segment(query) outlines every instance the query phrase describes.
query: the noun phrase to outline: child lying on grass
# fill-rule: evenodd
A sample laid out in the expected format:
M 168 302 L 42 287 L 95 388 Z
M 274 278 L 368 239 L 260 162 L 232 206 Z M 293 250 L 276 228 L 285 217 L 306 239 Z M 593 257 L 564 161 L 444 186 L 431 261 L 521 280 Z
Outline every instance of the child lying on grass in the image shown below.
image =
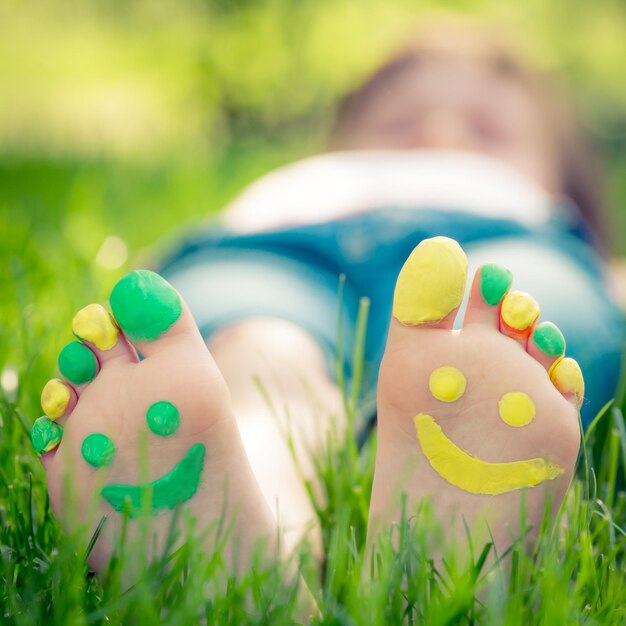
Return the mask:
M 320 550 L 316 518 L 303 481 L 315 481 L 312 458 L 331 430 L 346 432 L 339 379 L 350 379 L 359 304 L 365 296 L 370 307 L 364 351 L 363 398 L 377 397 L 378 452 L 371 501 L 368 543 L 400 517 L 402 493 L 411 512 L 426 495 L 454 534 L 468 521 L 480 542 L 491 535 L 501 553 L 518 530 L 522 493 L 531 523 L 538 524 L 547 500 L 559 504 L 570 481 L 579 449 L 579 408 L 585 425 L 614 391 L 623 336 L 623 321 L 605 285 L 604 228 L 589 160 L 566 109 L 557 105 L 540 79 L 482 31 L 445 25 L 426 31 L 347 98 L 339 114 L 334 137 L 336 152 L 287 167 L 254 184 L 226 211 L 222 224 L 202 236 L 195 235 L 159 269 L 163 277 L 141 269 L 119 280 L 109 297 L 113 318 L 98 304 L 79 310 L 71 325 L 78 340 L 63 348 L 58 361 L 63 379 L 50 380 L 41 396 L 45 414 L 33 427 L 32 440 L 46 468 L 51 502 L 63 522 L 66 468 L 74 467 L 80 520 L 108 518 L 90 558 L 97 570 L 109 561 L 125 509 L 133 519 L 146 507 L 153 513 L 157 538 L 162 541 L 177 504 L 190 511 L 202 526 L 225 514 L 233 523 L 230 547 L 237 567 L 245 567 L 259 537 L 274 545 L 277 512 L 288 550 L 307 532 Z M 293 439 L 292 451 L 265 397 L 288 405 Z M 148 448 L 145 468 L 136 449 L 143 442 Z M 337 305 L 341 307 L 341 351 L 338 346 Z M 474 277 L 464 301 L 468 270 Z M 339 299 L 339 274 L 346 276 Z

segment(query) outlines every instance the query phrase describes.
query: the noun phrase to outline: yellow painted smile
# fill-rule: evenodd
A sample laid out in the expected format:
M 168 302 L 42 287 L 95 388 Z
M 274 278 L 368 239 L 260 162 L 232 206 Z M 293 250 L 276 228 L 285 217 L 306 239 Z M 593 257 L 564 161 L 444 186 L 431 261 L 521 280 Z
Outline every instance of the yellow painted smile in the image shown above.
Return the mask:
M 496 495 L 526 487 L 532 487 L 547 480 L 553 480 L 563 474 L 563 469 L 540 458 L 536 458 L 520 461 L 496 463 L 486 462 L 471 455 L 454 444 L 445 434 L 432 416 L 422 413 L 413 417 L 421 449 L 433 468 L 447 481 L 453 485 L 474 494 Z

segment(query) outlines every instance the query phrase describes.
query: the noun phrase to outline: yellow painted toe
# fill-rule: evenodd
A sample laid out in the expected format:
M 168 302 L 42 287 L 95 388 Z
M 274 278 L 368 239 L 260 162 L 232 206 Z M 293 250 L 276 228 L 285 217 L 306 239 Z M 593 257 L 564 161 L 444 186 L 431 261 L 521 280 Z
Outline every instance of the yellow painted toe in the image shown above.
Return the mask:
M 570 357 L 566 357 L 557 362 L 550 372 L 550 378 L 557 389 L 564 394 L 573 393 L 576 397 L 579 404 L 581 403 L 584 396 L 584 379 L 580 367 L 576 361 Z
M 402 323 L 408 325 L 417 325 L 432 322 L 440 321 L 460 305 L 463 298 L 466 282 L 468 262 L 464 252 L 457 242 L 447 237 L 435 237 L 423 241 L 415 248 L 403 266 L 397 281 L 394 295 L 393 316 Z
M 503 320 L 510 328 L 521 331 L 525 330 L 531 326 L 539 316 L 540 312 L 540 308 L 537 302 L 530 294 L 519 291 L 510 291 L 504 298 L 502 302 L 501 316 Z
M 56 379 L 52 379 L 47 382 L 42 391 L 41 398 L 41 407 L 48 418 L 55 420 L 64 415 L 71 396 L 69 388 L 62 382 Z
M 119 332 L 118 328 L 114 323 L 110 315 L 102 305 L 96 304 L 90 304 L 79 311 L 72 320 L 72 331 L 79 339 L 91 342 L 100 350 L 107 350 L 111 348 L 116 344 Z

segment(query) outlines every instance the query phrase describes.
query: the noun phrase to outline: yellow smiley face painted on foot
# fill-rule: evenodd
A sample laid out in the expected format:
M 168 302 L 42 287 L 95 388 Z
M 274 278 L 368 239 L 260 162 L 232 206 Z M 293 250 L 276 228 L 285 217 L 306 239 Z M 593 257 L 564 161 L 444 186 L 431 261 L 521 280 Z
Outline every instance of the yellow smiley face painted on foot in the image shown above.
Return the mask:
M 496 495 L 527 487 L 532 487 L 545 481 L 554 479 L 563 474 L 563 469 L 540 458 L 535 458 L 517 461 L 495 463 L 482 460 L 463 450 L 447 437 L 433 416 L 421 412 L 413 418 L 418 440 L 424 454 L 435 471 L 450 484 L 474 494 Z M 498 413 L 503 422 L 511 427 L 520 428 L 529 425 L 535 417 L 535 407 L 531 397 L 517 390 L 503 394 L 498 403 Z M 460 370 L 451 366 L 445 366 L 434 370 L 430 375 L 429 388 L 433 397 L 443 402 L 455 402 L 464 395 L 466 387 L 466 378 Z
M 130 517 L 134 517 L 140 513 L 148 502 L 153 513 L 165 508 L 172 509 L 177 505 L 190 499 L 197 490 L 203 466 L 206 449 L 204 445 L 199 443 L 193 445 L 176 465 L 168 472 L 152 482 L 138 485 L 118 484 L 107 484 L 101 491 L 102 497 L 118 512 L 128 509 Z M 177 431 L 180 421 L 179 412 L 174 405 L 166 401 L 159 401 L 149 406 L 146 415 L 147 424 L 153 433 L 162 437 L 169 437 Z M 114 442 L 106 435 L 94 432 L 83 440 L 81 452 L 84 460 L 94 468 L 106 467 L 113 462 L 116 450 Z

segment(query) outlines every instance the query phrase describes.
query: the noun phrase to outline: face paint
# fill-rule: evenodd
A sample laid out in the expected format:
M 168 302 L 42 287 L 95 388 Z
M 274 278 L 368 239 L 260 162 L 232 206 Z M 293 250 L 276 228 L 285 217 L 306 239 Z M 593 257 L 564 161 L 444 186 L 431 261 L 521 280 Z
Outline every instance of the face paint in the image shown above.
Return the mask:
M 66 409 L 71 397 L 70 389 L 63 383 L 55 378 L 46 383 L 41 394 L 41 406 L 44 412 L 52 421 L 64 415 Z
M 576 396 L 578 403 L 581 404 L 584 396 L 584 380 L 581 369 L 578 364 L 574 359 L 568 357 L 560 360 L 551 368 L 550 377 L 556 388 L 563 394 L 572 393 Z
M 462 302 L 465 287 L 468 261 L 457 241 L 444 237 L 435 237 L 422 241 L 413 251 L 403 266 L 397 281 L 394 295 L 393 316 L 402 323 L 408 325 L 415 325 L 442 320 Z
M 79 311 L 74 317 L 72 321 L 72 331 L 78 339 L 91 342 L 100 350 L 109 350 L 116 344 L 119 332 L 118 328 L 113 322 L 110 316 L 103 306 L 98 304 L 90 304 Z
M 522 392 L 508 392 L 502 396 L 498 404 L 499 414 L 502 420 L 509 425 L 515 427 L 522 427 L 528 425 L 534 418 L 536 414 L 535 406 L 531 398 L 526 394 Z
M 179 413 L 176 407 L 168 401 L 160 401 L 151 405 L 148 410 L 146 416 L 147 422 L 149 427 L 152 432 L 160 436 L 165 437 L 172 435 L 178 429 L 180 421 Z
M 127 501 L 130 506 L 130 516 L 134 517 L 141 513 L 144 501 L 151 493 L 151 505 L 153 513 L 165 508 L 173 509 L 177 505 L 190 499 L 197 491 L 202 470 L 206 450 L 204 445 L 199 443 L 192 446 L 180 462 L 169 472 L 162 477 L 150 483 L 141 485 L 107 485 L 101 491 L 101 496 L 119 512 L 124 510 Z
M 46 416 L 42 416 L 36 420 L 32 427 L 30 435 L 33 446 L 38 455 L 51 451 L 60 444 L 62 437 L 62 428 Z
M 132 341 L 151 341 L 156 339 L 177 321 L 182 311 L 181 301 L 176 291 L 158 274 L 145 270 L 136 270 L 123 277 L 113 288 L 110 298 L 111 307 L 118 324 Z
M 536 346 L 545 354 L 550 357 L 562 356 L 565 352 L 566 346 L 564 336 L 556 325 L 550 322 L 543 322 L 537 325 L 532 334 L 532 339 Z
M 450 366 L 445 366 L 435 369 L 431 374 L 429 380 L 429 388 L 433 396 L 437 399 L 444 402 L 453 402 L 463 396 L 466 388 L 466 378 L 457 368 Z
M 506 325 L 515 330 L 524 330 L 530 327 L 540 314 L 540 307 L 534 298 L 525 292 L 513 291 L 507 294 L 502 301 L 501 316 Z
M 115 446 L 112 440 L 106 435 L 98 433 L 94 433 L 87 436 L 83 441 L 81 451 L 84 460 L 90 465 L 95 468 L 108 466 L 111 462 L 114 456 L 115 450 Z
M 79 385 L 93 380 L 97 370 L 97 362 L 95 356 L 91 350 L 84 345 L 78 342 L 73 342 L 66 345 L 62 350 L 58 358 L 58 364 L 60 372 L 72 383 Z
M 491 306 L 497 305 L 506 293 L 512 282 L 512 273 L 507 269 L 498 265 L 492 264 L 487 264 L 482 266 L 480 276 L 480 289 L 481 295 L 484 301 Z
M 419 414 L 414 417 L 418 440 L 424 454 L 435 471 L 444 479 L 451 484 L 470 493 L 479 494 L 496 495 L 527 487 L 532 487 L 547 480 L 553 480 L 564 473 L 561 468 L 542 459 L 537 458 L 521 461 L 498 463 L 486 462 L 472 456 L 455 445 L 443 432 L 432 416 L 425 414 Z

